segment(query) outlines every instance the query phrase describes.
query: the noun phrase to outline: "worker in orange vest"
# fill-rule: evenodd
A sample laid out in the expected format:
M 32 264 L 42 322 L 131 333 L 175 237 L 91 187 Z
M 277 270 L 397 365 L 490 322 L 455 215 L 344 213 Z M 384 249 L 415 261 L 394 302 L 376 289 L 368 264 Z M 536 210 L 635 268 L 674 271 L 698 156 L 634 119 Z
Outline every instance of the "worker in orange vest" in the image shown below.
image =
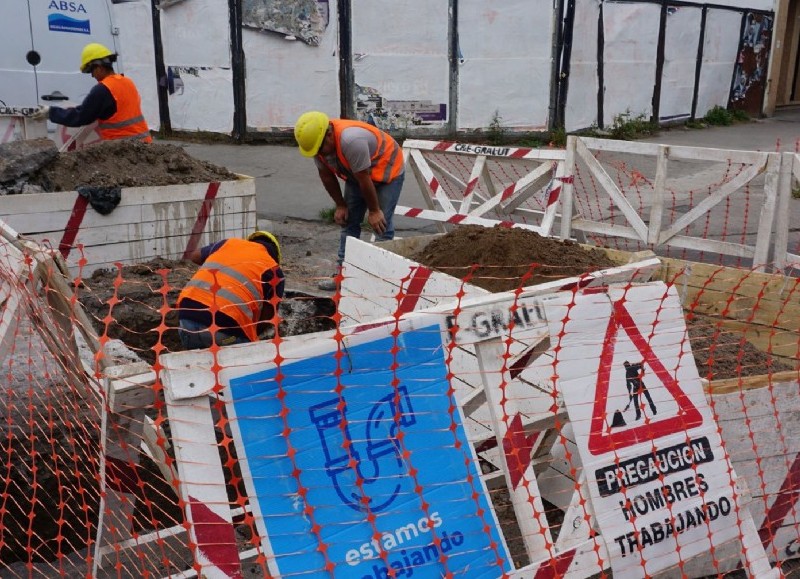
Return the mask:
M 280 266 L 281 248 L 275 236 L 266 231 L 256 231 L 245 239 L 229 238 L 190 252 L 188 259 L 201 266 L 178 296 L 179 338 L 186 349 L 208 348 L 214 343 L 219 346 L 251 342 L 276 335 L 278 305 L 284 294 L 284 275 Z
M 113 64 L 117 59 L 117 54 L 101 44 L 89 43 L 82 51 L 80 71 L 91 75 L 99 82 L 90 91 L 80 106 L 69 108 L 42 106 L 31 117 L 35 119 L 48 118 L 51 122 L 71 127 L 85 126 L 97 121 L 99 134 L 102 140 L 133 139 L 149 143 L 153 140 L 141 109 L 141 98 L 133 81 L 123 75 L 114 73 Z
M 394 237 L 393 215 L 401 192 L 404 179 L 404 162 L 401 147 L 389 134 L 372 125 L 359 121 L 331 119 L 324 113 L 317 111 L 309 111 L 300 116 L 295 125 L 294 134 L 302 156 L 314 158 L 323 186 L 335 204 L 334 221 L 342 227 L 337 263 L 341 267 L 344 257 L 347 236 L 359 238 L 365 214 L 377 241 L 390 240 Z M 319 282 L 319 289 L 333 290 L 337 287 L 332 277 Z M 337 178 L 344 180 L 344 193 Z

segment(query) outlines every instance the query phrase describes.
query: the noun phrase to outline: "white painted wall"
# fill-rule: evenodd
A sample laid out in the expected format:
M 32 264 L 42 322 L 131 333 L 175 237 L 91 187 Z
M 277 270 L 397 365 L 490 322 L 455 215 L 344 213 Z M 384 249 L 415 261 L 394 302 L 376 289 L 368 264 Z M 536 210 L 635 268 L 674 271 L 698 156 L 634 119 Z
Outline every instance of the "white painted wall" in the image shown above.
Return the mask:
M 690 116 L 695 82 L 695 75 L 702 9 L 687 7 L 674 7 L 668 12 L 665 41 L 665 58 L 661 84 L 660 119 L 667 119 Z
M 513 129 L 538 130 L 547 129 L 552 43 L 552 19 L 545 16 L 552 12 L 552 0 L 470 0 L 459 3 L 458 22 L 460 53 L 458 97 L 458 129 L 485 128 L 491 123 L 496 112 L 503 127 Z
M 488 128 L 496 111 L 502 127 L 533 131 L 547 126 L 549 107 L 553 1 L 549 0 L 462 0 L 459 4 L 458 130 Z M 352 0 L 352 46 L 355 83 L 364 89 L 359 96 L 360 112 L 377 107 L 385 113 L 375 119 L 379 125 L 408 133 L 442 128 L 450 119 L 449 11 L 447 2 L 372 0 Z M 328 23 L 315 47 L 282 34 L 243 29 L 246 74 L 247 124 L 250 131 L 290 131 L 298 115 L 309 109 L 323 110 L 333 116 L 340 115 L 340 38 L 336 0 L 330 0 Z M 227 1 L 217 0 L 182 0 L 161 9 L 165 64 L 179 69 L 183 88 L 168 98 L 172 125 L 177 130 L 231 133 L 234 114 Z M 660 7 L 653 3 L 604 2 L 604 124 L 609 126 L 616 116 L 630 112 L 631 116 L 651 115 Z M 566 108 L 567 131 L 588 127 L 597 122 L 597 0 L 577 0 Z M 668 15 L 661 107 L 661 118 L 688 115 L 691 111 L 694 70 L 700 23 L 700 8 L 678 7 Z M 121 30 L 118 42 L 126 73 L 139 85 L 146 117 L 152 128 L 158 128 L 158 109 L 149 0 L 131 0 L 114 5 L 114 16 Z M 726 105 L 738 46 L 741 15 L 731 10 L 709 9 L 697 113 L 699 117 L 716 104 Z M 773 10 L 774 0 L 733 0 L 728 5 Z
M 632 119 L 642 115 L 649 119 L 652 112 L 652 99 L 656 75 L 656 56 L 661 6 L 654 4 L 638 4 L 604 3 L 604 104 L 603 109 L 605 126 L 613 126 L 616 116 L 629 114 Z M 580 90 L 580 87 L 570 86 L 570 90 Z
M 577 0 L 573 34 L 569 83 L 565 113 L 565 122 L 567 131 L 587 128 L 597 123 L 597 95 L 598 91 L 597 56 L 599 6 L 597 2 L 586 0 Z
M 330 7 L 330 19 L 319 46 L 311 46 L 301 41 L 275 33 L 265 33 L 247 29 L 243 30 L 243 42 L 246 66 L 246 87 L 247 125 L 257 130 L 266 131 L 291 128 L 300 114 L 308 110 L 320 110 L 334 117 L 340 116 L 340 98 L 338 36 L 338 16 L 334 1 Z
M 170 119 L 172 128 L 178 130 L 230 133 L 233 128 L 234 107 L 230 63 L 230 41 L 229 16 L 227 2 L 211 0 L 186 0 L 168 6 L 161 10 L 161 25 L 165 67 L 182 67 L 180 73 L 184 89 L 169 96 Z
M 726 106 L 728 101 L 734 65 L 737 54 L 740 37 L 741 13 L 722 10 L 709 10 L 707 18 L 704 45 L 703 59 L 698 94 L 698 104 L 696 114 L 698 118 L 704 116 L 706 112 L 716 105 Z
M 413 109 L 428 107 L 438 110 L 445 105 L 445 119 L 428 122 L 429 127 L 441 127 L 450 116 L 448 41 L 449 13 L 447 2 L 431 2 L 427 0 L 407 0 L 401 3 L 394 0 L 352 0 L 352 49 L 354 56 L 354 79 L 356 84 L 374 91 L 384 102 L 384 109 L 389 111 L 388 116 L 376 119 L 378 126 L 403 130 L 412 126 Z

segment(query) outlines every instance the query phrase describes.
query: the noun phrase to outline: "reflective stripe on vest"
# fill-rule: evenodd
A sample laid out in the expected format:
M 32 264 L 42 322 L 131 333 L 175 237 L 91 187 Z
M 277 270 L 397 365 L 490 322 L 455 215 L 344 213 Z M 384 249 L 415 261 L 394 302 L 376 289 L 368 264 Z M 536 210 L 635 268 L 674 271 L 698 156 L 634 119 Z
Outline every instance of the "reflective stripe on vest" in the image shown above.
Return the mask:
M 98 121 L 98 132 L 103 140 L 128 139 L 140 139 L 146 142 L 151 142 L 152 140 L 148 127 L 141 110 L 141 99 L 133 81 L 122 75 L 114 74 L 107 77 L 101 81 L 109 90 L 116 103 L 117 112 L 108 119 Z
M 389 183 L 403 172 L 404 166 L 402 150 L 395 140 L 388 134 L 370 124 L 359 121 L 336 119 L 330 121 L 333 127 L 338 161 L 347 172 L 353 173 L 349 163 L 342 153 L 340 145 L 341 134 L 346 129 L 352 127 L 362 128 L 370 131 L 376 138 L 378 145 L 375 152 L 371 158 L 370 177 L 374 183 Z M 340 175 L 343 179 L 347 179 L 348 175 Z
M 267 270 L 275 268 L 277 264 L 262 244 L 234 238 L 228 240 L 220 246 L 200 268 L 181 291 L 178 301 L 187 298 L 205 305 L 213 312 L 218 311 L 233 319 L 251 341 L 257 341 L 257 323 L 260 319 L 264 296 L 262 282 L 262 276 Z

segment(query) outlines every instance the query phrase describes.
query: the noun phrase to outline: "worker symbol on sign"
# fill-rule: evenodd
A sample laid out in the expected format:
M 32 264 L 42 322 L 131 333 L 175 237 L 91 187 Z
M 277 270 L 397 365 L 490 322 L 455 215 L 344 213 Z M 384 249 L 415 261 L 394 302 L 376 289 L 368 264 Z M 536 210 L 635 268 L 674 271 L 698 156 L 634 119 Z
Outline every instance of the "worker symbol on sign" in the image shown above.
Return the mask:
M 630 406 L 632 402 L 636 412 L 636 421 L 640 420 L 642 415 L 643 403 L 640 399 L 640 395 L 644 396 L 649 404 L 652 415 L 657 415 L 657 409 L 643 380 L 643 362 L 632 364 L 625 360 L 624 365 L 626 373 L 626 382 L 629 399 L 626 411 Z
M 624 426 L 627 424 L 623 415 L 633 406 L 635 410 L 635 421 L 641 420 L 643 414 L 647 416 L 645 405 L 645 399 L 649 407 L 651 417 L 657 415 L 657 408 L 643 379 L 644 372 L 643 368 L 644 362 L 632 363 L 626 360 L 624 363 L 626 384 L 628 395 L 628 402 L 622 411 L 615 410 L 611 424 L 611 428 Z

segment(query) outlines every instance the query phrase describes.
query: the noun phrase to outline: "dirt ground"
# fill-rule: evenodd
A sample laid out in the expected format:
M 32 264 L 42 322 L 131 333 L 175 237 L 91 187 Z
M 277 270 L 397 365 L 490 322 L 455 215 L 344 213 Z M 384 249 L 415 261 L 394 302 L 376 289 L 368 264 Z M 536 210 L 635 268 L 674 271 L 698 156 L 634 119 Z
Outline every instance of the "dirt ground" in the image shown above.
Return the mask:
M 468 280 L 473 284 L 493 292 L 514 290 L 519 287 L 543 283 L 617 265 L 600 250 L 588 250 L 576 243 L 543 237 L 531 231 L 498 227 L 490 228 L 468 225 L 459 228 L 433 241 L 414 256 L 413 260 L 453 276 Z M 793 369 L 759 350 L 738 333 L 723 329 L 715 320 L 706 317 L 688 316 L 687 323 L 694 356 L 701 377 L 716 380 L 767 373 Z
M 600 250 L 587 250 L 576 243 L 543 237 L 532 231 L 499 227 L 488 228 L 476 225 L 463 225 L 444 236 L 435 239 L 413 257 L 414 261 L 461 279 L 468 279 L 470 283 L 492 292 L 501 292 L 573 276 L 617 265 Z
M 41 168 L 28 179 L 31 184 L 40 186 L 47 192 L 72 191 L 81 186 L 104 187 L 137 187 L 195 183 L 200 182 L 233 180 L 237 178 L 235 174 L 226 169 L 192 157 L 182 148 L 174 145 L 157 143 L 148 144 L 132 141 L 106 141 L 83 149 L 61 153 L 52 161 Z

